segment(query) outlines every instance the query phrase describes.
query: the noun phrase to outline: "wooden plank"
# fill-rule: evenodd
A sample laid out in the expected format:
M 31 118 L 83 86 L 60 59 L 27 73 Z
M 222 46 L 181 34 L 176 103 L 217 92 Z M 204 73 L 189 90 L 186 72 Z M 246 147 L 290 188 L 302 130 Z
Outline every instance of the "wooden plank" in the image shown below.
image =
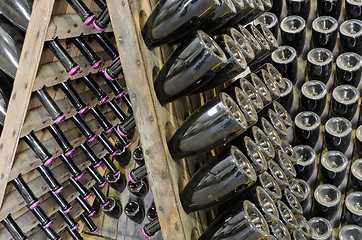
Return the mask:
M 148 174 L 155 200 L 164 239 L 188 239 L 197 238 L 198 232 L 198 226 L 193 214 L 187 215 L 182 208 L 179 198 L 179 189 L 185 185 L 186 181 L 182 164 L 180 161 L 174 161 L 168 152 L 166 139 L 175 131 L 183 119 L 178 119 L 174 117 L 174 113 L 168 108 L 161 106 L 158 102 L 153 89 L 153 78 L 157 72 L 161 65 L 160 58 L 154 54 L 160 52 L 157 50 L 149 51 L 143 42 L 140 32 L 141 25 L 147 18 L 151 11 L 148 1 L 122 1 L 121 6 L 117 0 L 107 0 L 117 45 L 119 50 L 123 67 L 124 75 L 134 108 L 133 110 L 139 131 L 142 133 L 140 137 L 144 150 Z
M 78 36 L 82 34 L 85 35 L 94 34 L 100 32 L 94 28 L 92 24 L 88 26 L 83 23 L 77 14 L 73 13 L 67 13 L 69 14 L 56 15 L 52 16 L 46 36 L 46 41 L 53 40 L 57 37 L 61 39 L 69 38 Z M 111 24 L 105 29 L 105 32 L 111 32 L 112 30 Z M 97 16 L 99 15 L 100 11 L 96 11 L 95 14 Z
M 19 68 L 16 75 L 14 86 L 10 101 L 8 108 L 9 110 L 14 109 L 13 111 L 8 111 L 3 130 L 2 136 L 7 136 L 0 139 L 0 206 L 2 203 L 6 186 L 8 180 L 20 134 L 21 128 L 25 119 L 25 115 L 31 93 L 38 69 L 38 65 L 40 61 L 41 53 L 44 45 L 45 35 L 49 23 L 54 1 L 55 0 L 38 0 L 34 2 L 33 11 L 37 13 L 32 15 L 24 42 L 23 49 L 19 63 Z
M 50 63 L 48 63 L 39 67 L 39 71 L 37 76 L 33 87 L 33 91 L 37 90 L 45 86 L 49 87 L 60 83 L 65 81 L 69 79 L 76 79 L 89 74 L 90 73 L 94 74 L 104 69 L 112 64 L 113 62 L 108 55 L 104 52 L 98 52 L 99 57 L 104 60 L 103 65 L 100 69 L 93 69 L 85 58 L 84 56 L 79 56 L 72 58 L 80 65 L 80 71 L 76 74 L 72 76 L 69 75 L 59 61 L 55 61 Z

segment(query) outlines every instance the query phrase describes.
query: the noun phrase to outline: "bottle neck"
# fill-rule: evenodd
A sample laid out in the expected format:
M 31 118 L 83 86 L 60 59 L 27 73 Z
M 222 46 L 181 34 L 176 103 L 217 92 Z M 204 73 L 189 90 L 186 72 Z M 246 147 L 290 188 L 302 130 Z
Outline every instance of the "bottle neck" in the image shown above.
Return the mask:
M 13 218 L 12 218 L 10 214 L 5 218 L 1 222 L 15 240 L 24 240 L 28 239 L 17 224 L 16 223 Z
M 89 45 L 82 36 L 78 36 L 70 39 L 71 41 L 80 51 L 91 65 L 93 69 L 94 69 L 98 68 L 101 62 L 99 57 L 95 52 Z
M 131 171 L 129 174 L 129 180 L 134 183 L 135 183 L 141 180 L 147 176 L 147 170 L 146 165 L 142 165 L 132 170 Z
M 79 70 L 79 66 L 78 66 L 67 52 L 59 42 L 56 38 L 55 40 L 46 42 L 46 45 L 49 49 L 63 66 L 69 74 L 69 75 L 73 75 Z
M 82 0 L 67 0 L 68 3 L 82 20 L 83 21 L 85 25 L 89 25 L 94 19 L 95 17 L 94 13 L 90 11 L 88 7 L 86 6 Z
M 27 144 L 39 158 L 45 166 L 49 165 L 54 159 L 47 149 L 45 147 L 36 136 L 33 131 L 27 135 L 23 137 L 23 139 Z
M 35 95 L 36 95 L 38 99 L 45 108 L 47 111 L 51 116 L 53 121 L 57 124 L 61 121 L 65 119 L 65 115 L 64 114 L 60 109 L 55 102 L 50 96 L 45 87 L 42 88 L 42 89 L 35 91 Z
M 109 204 L 109 202 L 106 197 L 98 186 L 95 185 L 91 187 L 91 189 L 95 196 L 100 202 L 103 207 Z
M 69 80 L 68 81 L 60 83 L 59 86 L 65 94 L 69 100 L 75 108 L 79 114 L 81 114 L 85 112 L 87 108 L 86 109 L 86 105 L 74 88 Z
M 31 190 L 27 184 L 26 184 L 21 175 L 19 175 L 19 176 L 12 181 L 12 182 L 14 186 L 18 191 L 21 195 L 27 204 L 27 206 L 31 209 L 32 209 L 39 205 L 39 203 L 40 203 Z
M 156 234 L 161 228 L 158 218 L 157 218 L 152 221 L 148 223 L 142 228 L 142 232 L 144 235 L 144 236 L 148 238 Z
M 80 147 L 83 152 L 87 157 L 95 168 L 98 168 L 101 164 L 102 162 L 97 156 L 89 145 L 85 142 L 81 144 Z
M 84 201 L 88 199 L 90 196 L 91 198 L 91 194 L 81 182 L 76 180 L 71 177 L 72 178 L 69 178 L 70 183 L 74 186 L 80 195 L 79 198 L 84 199 Z
M 63 154 L 59 156 L 59 157 L 63 163 L 68 169 L 70 173 L 71 173 L 75 180 L 78 180 L 82 178 L 84 174 L 82 172 L 74 162 L 71 157 L 67 156 Z
M 93 36 L 95 39 L 101 46 L 104 50 L 114 61 L 118 60 L 119 55 L 117 50 L 109 39 L 102 33 L 96 33 L 98 34 L 94 34 Z M 96 2 L 99 1 L 101 0 L 96 0 Z
M 43 165 L 40 165 L 37 169 L 37 170 L 42 176 L 49 186 L 54 193 L 57 194 L 63 189 L 62 185 L 57 181 L 52 173 L 49 168 Z
M 90 111 L 94 117 L 97 121 L 102 127 L 106 132 L 106 133 L 110 133 L 113 129 L 113 125 L 112 125 L 101 111 L 98 106 L 93 107 Z

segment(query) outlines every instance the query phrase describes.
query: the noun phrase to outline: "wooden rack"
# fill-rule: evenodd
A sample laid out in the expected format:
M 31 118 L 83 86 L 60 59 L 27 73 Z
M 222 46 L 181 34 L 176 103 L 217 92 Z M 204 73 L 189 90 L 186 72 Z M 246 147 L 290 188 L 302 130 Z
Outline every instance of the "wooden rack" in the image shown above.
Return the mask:
M 9 181 L 17 177 L 20 173 L 41 203 L 40 205 L 54 222 L 52 226 L 59 234 L 65 227 L 64 221 L 54 213 L 58 210 L 58 206 L 48 193 L 49 187 L 35 169 L 42 163 L 27 145 L 18 139 L 33 131 L 55 158 L 63 153 L 49 132 L 44 129 L 53 123 L 52 119 L 36 97 L 32 96 L 32 92 L 45 86 L 50 95 L 66 116 L 66 120 L 59 124 L 64 133 L 74 147 L 78 146 L 86 140 L 69 118 L 77 113 L 64 94 L 59 88 L 54 86 L 69 79 L 73 80 L 72 84 L 90 109 L 99 102 L 85 85 L 74 80 L 90 73 L 97 73 L 112 64 L 112 60 L 95 41 L 89 43 L 103 62 L 101 70 L 92 68 L 74 45 L 67 44 L 65 39 L 82 35 L 88 35 L 99 32 L 91 26 L 86 26 L 74 12 L 65 0 L 35 0 L 19 63 L 19 68 L 15 80 L 0 143 L 0 219 L 4 218 L 10 213 L 26 235 L 32 239 L 44 239 L 45 235 L 37 226 L 37 222 L 35 218 L 25 205 L 24 200 Z M 81 71 L 75 75 L 70 77 L 61 65 L 48 50 L 44 49 L 44 42 L 57 38 L 66 50 L 81 67 Z M 72 205 L 78 193 L 66 180 L 71 176 L 69 172 L 59 159 L 57 159 L 49 166 L 56 178 L 64 186 L 63 195 Z M 75 163 L 83 171 L 90 163 L 82 152 L 78 147 L 72 156 Z M 102 130 L 90 112 L 82 115 L 91 129 L 98 135 Z M 114 125 L 118 123 L 118 119 L 108 107 L 101 105 L 100 109 Z M 105 90 L 110 100 L 115 98 L 114 94 L 102 78 L 95 77 L 96 82 Z M 90 144 L 99 157 L 103 157 L 106 153 L 105 148 L 96 140 L 95 143 Z M 98 16 L 101 10 L 92 0 L 83 0 L 88 7 Z M 87 173 L 81 180 L 88 189 L 94 182 Z M 0 239 L 11 239 L 10 234 L 0 224 Z M 74 204 L 72 215 L 76 220 L 82 211 L 79 205 Z M 104 32 L 113 32 L 110 24 Z M 69 235 L 61 233 L 63 239 L 70 239 Z M 92 203 L 94 198 L 87 200 Z M 101 167 L 102 175 L 105 170 Z M 124 103 L 117 100 L 120 105 Z

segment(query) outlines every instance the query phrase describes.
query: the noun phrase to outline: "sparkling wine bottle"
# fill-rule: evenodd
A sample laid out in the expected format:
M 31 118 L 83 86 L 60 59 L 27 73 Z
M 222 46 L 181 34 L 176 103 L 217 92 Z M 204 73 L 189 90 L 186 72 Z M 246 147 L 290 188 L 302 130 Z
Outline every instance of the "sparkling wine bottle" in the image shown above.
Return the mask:
M 8 231 L 15 240 L 28 240 L 28 237 L 24 234 L 20 228 L 14 220 L 10 214 L 7 217 L 2 220 L 1 221 L 1 222 L 3 225 Z
M 114 47 L 113 43 L 108 39 L 104 33 L 96 33 L 98 34 L 93 34 L 92 36 L 101 46 L 104 50 L 111 58 L 115 63 L 119 58 L 119 55 L 117 50 L 116 47 Z
M 101 64 L 102 62 L 99 57 L 95 52 L 89 45 L 85 40 L 81 34 L 80 36 L 72 38 L 70 40 L 80 51 L 91 65 L 93 69 L 97 69 Z
M 83 21 L 85 25 L 89 25 L 94 19 L 95 17 L 94 13 L 90 11 L 88 7 L 86 6 L 82 0 L 67 0 L 68 3 L 82 20 Z

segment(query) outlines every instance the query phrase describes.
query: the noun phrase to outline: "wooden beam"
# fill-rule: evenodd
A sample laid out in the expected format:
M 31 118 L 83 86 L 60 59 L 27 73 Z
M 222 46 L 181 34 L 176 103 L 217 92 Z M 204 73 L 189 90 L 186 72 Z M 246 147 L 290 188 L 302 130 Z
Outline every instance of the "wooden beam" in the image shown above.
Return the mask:
M 34 0 L 33 11 L 37 13 L 32 15 L 28 27 L 24 42 L 23 49 L 19 62 L 19 66 L 14 83 L 14 86 L 8 109 L 13 109 L 13 111 L 8 111 L 3 130 L 2 135 L 3 136 L 0 140 L 0 206 L 2 203 L 6 186 L 14 158 L 20 134 L 25 117 L 33 86 L 37 73 L 45 38 L 51 15 L 54 3 L 54 0 Z

